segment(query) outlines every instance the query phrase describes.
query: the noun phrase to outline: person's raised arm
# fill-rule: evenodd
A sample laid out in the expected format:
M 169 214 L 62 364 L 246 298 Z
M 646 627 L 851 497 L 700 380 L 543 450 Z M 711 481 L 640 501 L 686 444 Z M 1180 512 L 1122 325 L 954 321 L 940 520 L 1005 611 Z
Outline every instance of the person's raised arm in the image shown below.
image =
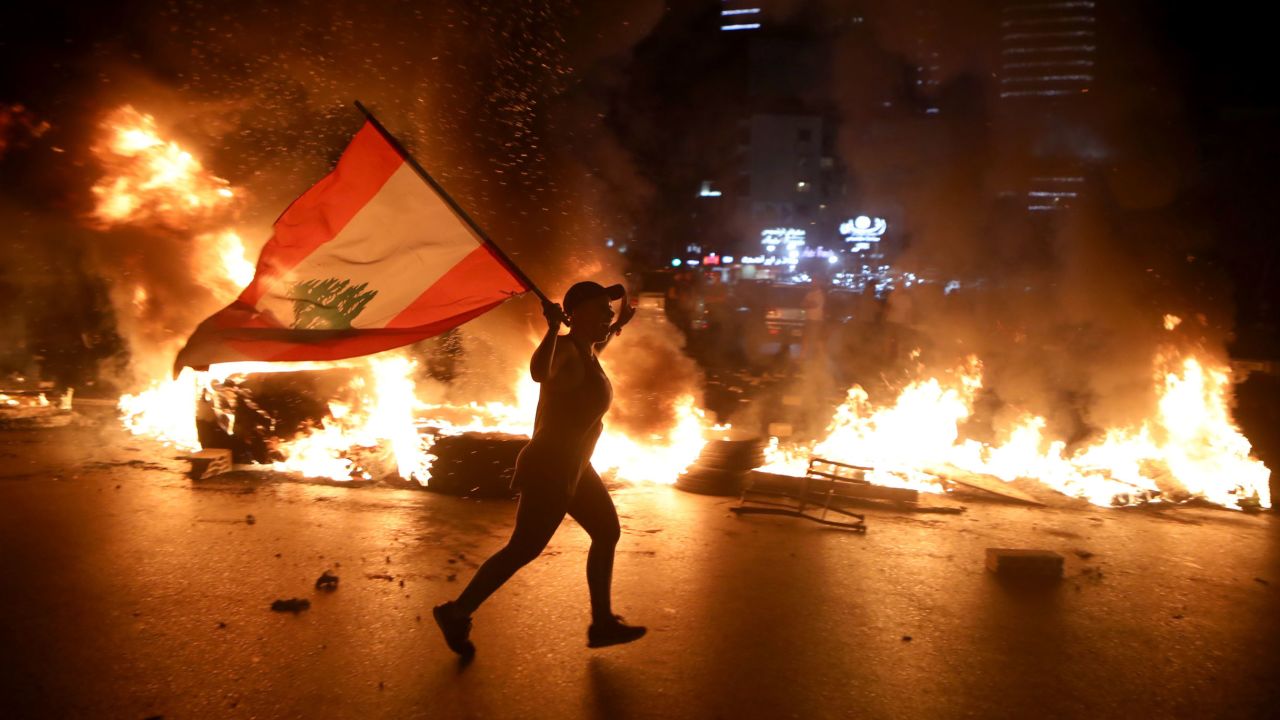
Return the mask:
M 532 379 L 536 382 L 541 383 L 551 376 L 554 356 L 560 327 L 565 320 L 565 316 L 559 306 L 548 301 L 544 301 L 542 306 L 547 325 L 547 330 L 542 340 L 532 355 L 530 363 L 530 372 Z
M 610 326 L 608 335 L 603 341 L 594 345 L 594 350 L 598 354 L 604 350 L 615 336 L 620 335 L 622 327 L 631 321 L 637 310 L 630 305 L 629 298 L 625 293 L 621 299 L 621 304 L 617 320 Z

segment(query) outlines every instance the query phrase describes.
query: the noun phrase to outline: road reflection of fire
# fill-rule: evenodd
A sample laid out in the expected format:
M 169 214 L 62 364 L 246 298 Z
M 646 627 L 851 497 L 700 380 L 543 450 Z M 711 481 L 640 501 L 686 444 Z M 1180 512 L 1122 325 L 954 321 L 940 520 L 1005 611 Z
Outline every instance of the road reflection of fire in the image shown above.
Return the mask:
M 962 425 L 970 416 L 984 375 L 978 358 L 951 373 L 922 378 L 904 387 L 891 404 L 873 405 L 864 389 L 854 386 L 836 412 L 823 439 L 810 445 L 786 447 L 772 439 L 767 470 L 802 475 L 810 455 L 878 468 L 868 479 L 886 485 L 941 491 L 940 477 L 973 472 L 1006 480 L 1033 479 L 1063 493 L 1102 505 L 1199 497 L 1231 508 L 1250 503 L 1270 508 L 1269 469 L 1250 455 L 1250 445 L 1230 416 L 1230 371 L 1206 357 L 1166 348 L 1153 359 L 1152 380 L 1159 400 L 1153 416 L 1133 426 L 1109 428 L 1095 440 L 1076 447 L 1045 434 L 1046 418 L 1027 415 L 1002 431 L 996 443 L 963 437 Z M 251 373 L 277 373 L 337 367 L 356 368 L 346 394 L 352 401 L 331 401 L 324 418 L 293 437 L 279 440 L 273 449 L 277 469 L 337 479 L 371 476 L 371 455 L 403 477 L 429 483 L 432 445 L 438 435 L 477 431 L 527 434 L 532 426 L 538 387 L 522 374 L 511 381 L 513 402 L 431 403 L 419 398 L 415 360 L 405 350 L 335 363 L 213 365 L 206 373 L 185 369 L 177 379 L 157 380 L 145 391 L 120 397 L 119 407 L 127 429 L 191 451 L 200 448 L 195 419 L 198 399 L 217 397 L 223 384 Z M 97 220 L 102 223 L 159 224 L 171 229 L 204 226 L 239 195 L 175 142 L 161 137 L 153 119 L 126 106 L 107 120 L 109 139 L 98 148 L 109 174 L 95 187 Z M 689 393 L 676 403 L 676 419 L 666 431 L 641 438 L 605 431 L 594 459 L 598 468 L 626 480 L 672 482 L 696 458 L 713 426 Z M 195 245 L 210 276 L 199 281 L 230 299 L 253 276 L 239 236 L 228 228 L 196 235 Z M 235 416 L 225 405 L 220 420 L 226 430 Z M 1181 320 L 1167 314 L 1163 326 L 1172 332 Z

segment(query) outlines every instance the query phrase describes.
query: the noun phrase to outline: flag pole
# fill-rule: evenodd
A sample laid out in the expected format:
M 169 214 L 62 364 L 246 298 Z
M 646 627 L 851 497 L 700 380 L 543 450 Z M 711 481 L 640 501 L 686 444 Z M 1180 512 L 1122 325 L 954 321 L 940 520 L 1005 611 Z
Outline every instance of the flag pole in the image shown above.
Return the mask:
M 537 286 L 488 235 L 445 190 L 417 161 L 410 153 L 360 101 L 356 100 L 354 104 L 365 116 L 368 121 L 401 156 L 423 181 L 427 183 L 488 247 L 501 262 L 527 287 L 545 303 L 551 302 L 548 298 Z

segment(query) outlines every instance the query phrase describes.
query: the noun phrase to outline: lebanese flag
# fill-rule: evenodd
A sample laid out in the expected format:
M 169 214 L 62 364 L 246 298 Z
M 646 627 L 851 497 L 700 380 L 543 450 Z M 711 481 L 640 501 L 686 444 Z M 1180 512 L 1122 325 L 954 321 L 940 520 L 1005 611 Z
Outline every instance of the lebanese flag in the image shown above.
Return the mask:
M 446 332 L 530 289 L 493 248 L 473 231 L 374 125 L 367 121 L 341 156 L 335 169 L 291 204 L 274 224 L 274 233 L 261 252 L 254 278 L 236 301 L 200 324 L 176 359 L 175 372 L 186 366 L 202 368 L 214 363 L 251 360 L 262 361 L 331 360 L 379 352 Z

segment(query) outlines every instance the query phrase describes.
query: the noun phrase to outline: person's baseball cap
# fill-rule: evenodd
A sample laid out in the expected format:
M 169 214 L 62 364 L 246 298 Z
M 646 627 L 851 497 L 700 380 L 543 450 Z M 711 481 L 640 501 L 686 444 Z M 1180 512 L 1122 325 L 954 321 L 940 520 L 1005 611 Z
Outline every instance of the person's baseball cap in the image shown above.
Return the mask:
M 571 313 L 574 307 L 586 300 L 603 295 L 611 300 L 620 300 L 625 294 L 625 288 L 620 284 L 616 284 L 606 287 L 591 281 L 582 281 L 571 286 L 565 294 L 562 303 L 562 309 L 567 314 Z

